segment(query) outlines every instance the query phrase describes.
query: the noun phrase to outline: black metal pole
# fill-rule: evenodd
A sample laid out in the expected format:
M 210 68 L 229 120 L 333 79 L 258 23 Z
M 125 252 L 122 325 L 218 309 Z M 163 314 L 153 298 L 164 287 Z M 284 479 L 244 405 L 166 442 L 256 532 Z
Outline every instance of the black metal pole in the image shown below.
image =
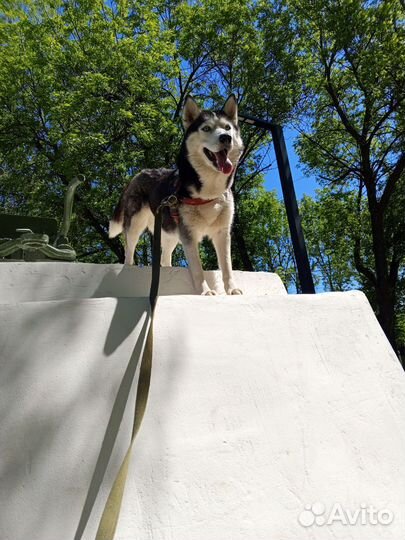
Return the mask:
M 284 200 L 290 231 L 302 294 L 315 294 L 315 289 L 304 237 L 298 207 L 289 161 L 283 133 L 281 126 L 256 118 L 240 114 L 240 119 L 248 123 L 271 131 L 273 139 L 276 157 Z
M 308 256 L 298 208 L 294 186 L 291 172 L 282 128 L 278 125 L 274 125 L 271 129 L 282 189 L 293 246 L 302 293 L 314 294 L 315 290 Z

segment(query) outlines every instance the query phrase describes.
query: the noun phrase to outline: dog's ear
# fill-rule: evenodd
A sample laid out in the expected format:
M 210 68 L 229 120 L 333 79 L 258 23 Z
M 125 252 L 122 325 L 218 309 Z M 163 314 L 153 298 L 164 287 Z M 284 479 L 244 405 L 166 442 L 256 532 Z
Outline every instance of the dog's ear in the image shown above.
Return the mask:
M 201 110 L 194 99 L 189 95 L 186 98 L 183 109 L 183 113 L 182 118 L 184 127 L 186 131 L 190 125 L 195 121 L 200 114 Z
M 226 101 L 223 108 L 224 113 L 232 120 L 235 125 L 239 124 L 238 123 L 238 107 L 235 95 L 231 94 Z

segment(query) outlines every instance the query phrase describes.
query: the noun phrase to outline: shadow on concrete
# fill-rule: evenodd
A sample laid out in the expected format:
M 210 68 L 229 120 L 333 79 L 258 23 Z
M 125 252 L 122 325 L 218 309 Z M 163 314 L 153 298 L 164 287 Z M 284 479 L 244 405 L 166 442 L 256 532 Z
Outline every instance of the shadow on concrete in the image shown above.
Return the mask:
M 146 298 L 122 297 L 113 294 L 117 289 L 114 282 L 129 278 L 128 268 L 124 268 L 115 275 L 108 274 L 89 297 L 89 310 L 83 308 L 87 298 L 80 298 L 46 302 L 39 307 L 33 301 L 20 306 L 21 313 L 15 312 L 11 323 L 8 312 L 11 307 L 4 306 L 0 313 L 0 327 L 15 326 L 23 339 L 14 339 L 12 333 L 5 335 L 2 341 L 1 384 L 5 406 L 2 410 L 2 424 L 5 438 L 13 437 L 18 433 L 19 455 L 4 456 L 0 473 L 8 478 L 7 486 L 8 495 L 1 513 L 11 516 L 13 509 L 13 499 L 21 485 L 26 483 L 37 484 L 36 470 L 38 457 L 46 455 L 48 449 L 58 444 L 61 435 L 73 418 L 79 432 L 81 423 L 76 411 L 100 410 L 100 392 L 107 390 L 111 396 L 108 402 L 111 410 L 103 411 L 106 427 L 99 428 L 91 460 L 92 466 L 76 485 L 66 487 L 77 491 L 73 522 L 71 511 L 57 502 L 64 488 L 56 482 L 63 467 L 72 467 L 72 475 L 77 477 L 77 471 L 83 464 L 79 455 L 67 465 L 66 456 L 74 456 L 72 448 L 86 444 L 83 438 L 94 437 L 88 425 L 83 437 L 65 441 L 70 450 L 60 452 L 60 460 L 54 460 L 59 469 L 46 468 L 46 474 L 39 484 L 49 486 L 40 496 L 31 495 L 34 489 L 27 491 L 31 500 L 26 502 L 37 508 L 23 522 L 18 538 L 41 538 L 47 529 L 52 529 L 57 521 L 62 528 L 69 527 L 71 539 L 78 540 L 88 536 L 86 526 L 94 523 L 93 508 L 99 506 L 98 497 L 107 469 L 116 465 L 121 458 L 114 450 L 117 438 L 122 441 L 120 429 L 128 401 L 131 403 L 138 363 L 141 356 L 149 323 L 146 313 L 148 302 Z M 22 387 L 33 380 L 38 391 L 30 394 L 38 397 L 16 423 L 14 412 L 19 409 L 20 394 L 13 395 L 13 389 Z M 63 387 L 60 381 L 66 371 L 70 371 L 80 357 L 85 362 L 77 366 L 84 372 L 62 397 L 56 395 Z M 174 361 L 170 379 L 162 381 L 157 394 L 168 400 L 172 392 L 178 363 Z M 158 464 L 165 441 L 165 426 L 158 425 L 155 432 L 154 457 Z M 100 363 L 105 363 L 102 372 L 108 374 L 120 366 L 114 385 L 104 384 L 102 378 L 94 376 Z M 174 336 L 169 345 L 175 359 L 180 358 L 181 342 Z M 58 406 L 43 410 L 42 405 L 45 392 Z M 160 485 L 151 485 L 157 504 L 162 494 Z M 55 381 L 55 386 L 46 387 L 41 380 Z M 64 296 L 64 284 L 60 282 L 60 298 Z M 38 272 L 38 288 L 42 287 Z M 48 353 L 51 341 L 53 354 Z M 94 342 L 97 335 L 99 346 Z M 13 517 L 6 522 L 12 524 Z M 107 288 L 111 294 L 108 299 Z
M 132 388 L 136 370 L 141 358 L 150 321 L 148 315 L 144 322 L 119 387 L 107 426 L 85 501 L 74 538 L 76 540 L 81 539 L 90 516 L 111 457 L 129 396 Z M 127 307 L 134 304 L 127 299 L 119 299 L 107 336 L 104 347 L 104 351 L 107 356 L 115 351 L 120 344 L 129 336 L 139 320 L 138 313 L 131 317 Z

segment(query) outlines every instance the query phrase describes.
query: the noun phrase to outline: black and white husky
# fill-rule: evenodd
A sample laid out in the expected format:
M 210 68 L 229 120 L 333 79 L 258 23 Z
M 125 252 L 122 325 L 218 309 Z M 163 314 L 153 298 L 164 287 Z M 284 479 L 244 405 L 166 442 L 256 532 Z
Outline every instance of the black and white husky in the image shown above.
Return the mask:
M 162 208 L 162 266 L 171 266 L 172 253 L 177 244 L 181 241 L 188 262 L 196 292 L 205 295 L 217 294 L 207 285 L 199 257 L 198 244 L 206 236 L 212 239 L 222 274 L 226 294 L 241 294 L 241 290 L 237 288 L 233 280 L 230 244 L 230 232 L 234 210 L 233 196 L 231 191 L 235 170 L 243 149 L 238 122 L 237 102 L 232 94 L 227 100 L 222 110 L 217 112 L 202 110 L 190 96 L 186 100 L 183 111 L 183 122 L 185 133 L 177 164 L 177 169 L 146 169 L 137 174 L 125 190 L 110 222 L 109 236 L 114 237 L 123 231 L 126 239 L 125 264 L 133 264 L 134 251 L 140 236 L 145 229 L 153 230 L 155 213 L 161 201 L 170 194 L 175 194 L 179 203 L 176 209 Z

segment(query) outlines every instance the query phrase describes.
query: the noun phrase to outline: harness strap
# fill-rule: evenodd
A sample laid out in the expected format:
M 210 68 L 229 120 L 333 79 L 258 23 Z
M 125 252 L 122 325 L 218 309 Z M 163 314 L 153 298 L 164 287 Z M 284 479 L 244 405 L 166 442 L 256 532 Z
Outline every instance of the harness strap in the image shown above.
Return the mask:
M 113 540 L 118 522 L 131 456 L 132 447 L 145 413 L 150 386 L 153 349 L 153 326 L 155 309 L 158 297 L 160 274 L 161 246 L 161 232 L 162 218 L 161 209 L 165 206 L 172 206 L 177 203 L 177 197 L 171 196 L 162 201 L 156 212 L 154 230 L 152 252 L 152 275 L 149 299 L 150 303 L 150 323 L 141 362 L 137 388 L 132 434 L 130 443 L 117 475 L 111 489 L 100 520 L 95 540 Z

